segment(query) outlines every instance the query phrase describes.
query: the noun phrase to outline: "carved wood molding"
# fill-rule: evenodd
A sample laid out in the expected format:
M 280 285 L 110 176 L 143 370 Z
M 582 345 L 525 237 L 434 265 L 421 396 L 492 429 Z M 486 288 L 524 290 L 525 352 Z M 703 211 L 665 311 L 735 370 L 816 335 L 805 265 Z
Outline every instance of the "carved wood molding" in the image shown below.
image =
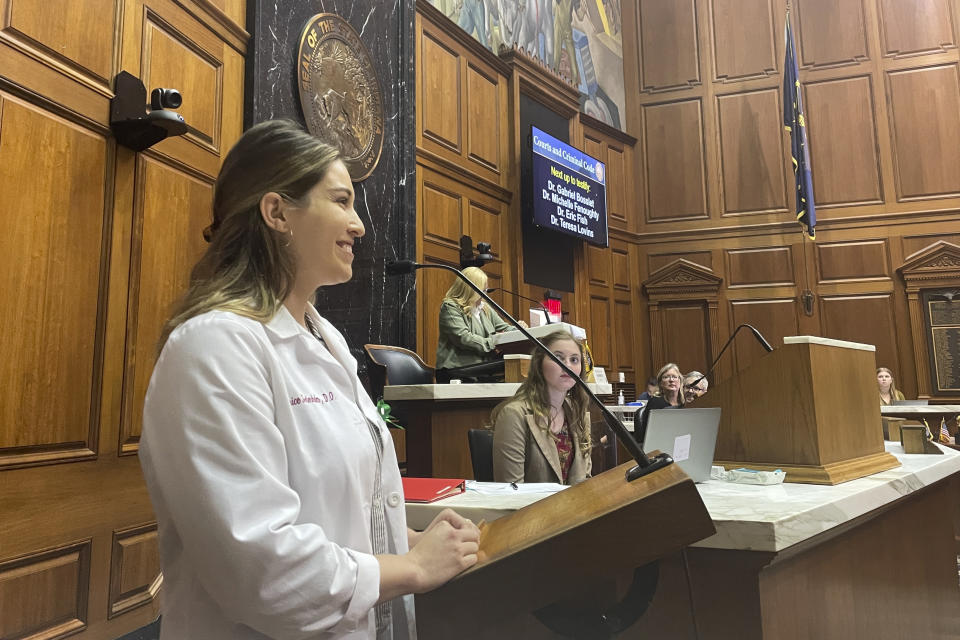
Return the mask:
M 0 563 L 0 617 L 23 620 L 21 611 L 5 609 L 16 605 L 16 599 L 10 597 L 16 590 L 25 589 L 31 591 L 30 605 L 37 608 L 33 612 L 36 618 L 30 628 L 5 627 L 4 637 L 27 638 L 41 640 L 58 640 L 87 629 L 91 561 L 92 539 L 87 539 L 13 558 Z
M 157 522 L 114 531 L 111 551 L 109 604 L 108 620 L 135 608 L 151 603 L 156 599 L 162 585 L 162 576 L 160 572 L 157 552 L 152 549 L 147 554 L 143 553 L 142 547 L 152 546 L 155 550 L 158 544 L 157 533 Z M 148 562 L 151 576 L 148 582 L 141 584 L 142 580 L 135 580 L 136 576 L 145 576 L 144 567 L 139 566 L 137 562 Z M 132 578 L 136 584 L 127 584 Z
M 765 223 L 677 228 L 677 219 L 645 221 L 648 229 L 654 225 L 661 226 L 671 225 L 671 229 L 652 231 L 620 232 L 619 236 L 636 244 L 647 245 L 670 242 L 704 241 L 711 239 L 747 238 L 782 233 L 800 233 L 798 224 L 792 220 Z M 818 233 L 822 231 L 842 231 L 862 228 L 866 224 L 888 228 L 925 223 L 955 220 L 960 213 L 960 209 L 952 208 L 943 208 L 868 214 L 838 218 L 818 219 L 817 224 Z M 705 223 L 711 223 L 713 219 L 701 218 Z M 693 219 L 684 217 L 683 221 Z
M 579 99 L 579 90 L 565 78 L 546 65 L 543 61 L 520 48 L 514 46 L 509 48 L 503 47 L 500 51 L 500 56 L 517 75 L 521 91 L 568 120 L 580 114 Z
M 509 78 L 512 69 L 510 65 L 457 25 L 441 11 L 426 0 L 416 0 L 416 12 L 440 30 L 448 37 L 485 63 L 489 65 L 496 71 Z
M 513 191 L 504 188 L 498 184 L 464 166 L 447 159 L 427 149 L 418 146 L 416 150 L 416 164 L 425 166 L 441 174 L 465 185 L 487 194 L 505 203 L 509 204 L 513 198 Z
M 927 329 L 920 293 L 921 289 L 934 289 L 944 287 L 956 287 L 960 282 L 960 246 L 944 241 L 938 241 L 906 257 L 903 264 L 897 269 L 904 281 L 908 300 L 908 309 L 918 386 L 918 397 L 930 397 L 933 387 L 929 364 L 931 356 L 927 341 Z
M 716 303 L 723 278 L 716 275 L 712 270 L 685 259 L 679 258 L 656 270 L 643 283 L 643 287 L 652 305 L 665 301 L 678 300 L 701 299 Z
M 599 132 L 612 138 L 630 147 L 636 146 L 637 138 L 624 131 L 618 129 L 585 113 L 581 112 L 579 116 L 580 123 L 586 128 Z
M 939 241 L 905 258 L 903 265 L 897 269 L 904 281 L 907 291 L 917 292 L 921 288 L 931 288 L 955 286 L 960 282 L 960 246 L 944 241 Z
M 709 342 L 707 346 L 707 357 L 712 360 L 719 344 L 719 291 L 724 279 L 715 274 L 711 269 L 682 258 L 678 258 L 653 272 L 642 285 L 649 299 L 648 307 L 650 316 L 651 339 L 652 353 L 654 365 L 669 361 L 665 349 L 665 317 L 662 311 L 662 305 L 672 302 L 695 301 L 704 301 L 706 314 L 704 330 Z
M 210 0 L 175 0 L 179 4 L 204 23 L 209 29 L 215 33 L 226 43 L 242 55 L 246 55 L 248 42 L 250 38 L 250 34 Z

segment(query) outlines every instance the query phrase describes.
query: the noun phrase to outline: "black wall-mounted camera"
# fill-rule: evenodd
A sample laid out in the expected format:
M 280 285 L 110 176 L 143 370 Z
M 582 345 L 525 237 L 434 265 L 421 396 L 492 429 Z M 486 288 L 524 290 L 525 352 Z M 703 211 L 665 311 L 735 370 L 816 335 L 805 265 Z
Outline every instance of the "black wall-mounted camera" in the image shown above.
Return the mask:
M 487 242 L 478 242 L 476 246 L 477 253 L 474 254 L 473 242 L 471 237 L 467 235 L 463 235 L 460 239 L 460 265 L 461 269 L 469 266 L 474 266 L 481 267 L 485 264 L 494 260 L 491 250 L 491 244 Z
M 177 89 L 159 88 L 152 90 L 149 106 L 146 102 L 146 88 L 140 80 L 124 70 L 115 77 L 115 96 L 111 101 L 111 129 L 119 144 L 136 151 L 141 151 L 170 136 L 179 136 L 187 132 L 187 126 L 183 117 L 171 109 L 179 108 L 182 104 L 182 96 Z
M 178 90 L 174 89 L 160 88 L 152 89 L 151 95 L 150 106 L 152 110 L 169 109 L 178 109 L 182 104 L 182 96 Z

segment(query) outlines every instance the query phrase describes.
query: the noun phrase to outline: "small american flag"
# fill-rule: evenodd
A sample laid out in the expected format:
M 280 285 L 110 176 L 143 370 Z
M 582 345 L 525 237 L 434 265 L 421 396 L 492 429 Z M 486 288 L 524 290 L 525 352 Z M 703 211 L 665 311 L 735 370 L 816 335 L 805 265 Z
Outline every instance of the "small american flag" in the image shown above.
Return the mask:
M 942 418 L 940 427 L 939 442 L 946 444 L 951 444 L 951 437 L 948 430 L 946 425 L 946 421 Z

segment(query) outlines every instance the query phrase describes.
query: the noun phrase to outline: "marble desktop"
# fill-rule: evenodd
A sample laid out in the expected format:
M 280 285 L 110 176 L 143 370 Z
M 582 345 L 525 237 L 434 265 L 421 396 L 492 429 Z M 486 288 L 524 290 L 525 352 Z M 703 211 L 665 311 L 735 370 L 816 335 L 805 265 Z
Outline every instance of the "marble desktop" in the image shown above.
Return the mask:
M 882 416 L 905 417 L 911 417 L 915 416 L 919 418 L 930 415 L 943 415 L 956 414 L 960 415 L 960 405 L 882 405 L 880 411 Z
M 900 467 L 834 486 L 791 483 L 769 486 L 755 486 L 712 480 L 696 485 L 716 528 L 716 534 L 692 545 L 696 547 L 777 552 L 804 541 L 884 506 L 960 471 L 960 452 L 943 446 L 943 455 L 905 454 L 899 443 L 886 442 L 886 450 L 902 462 Z M 449 507 L 476 521 L 483 519 L 491 521 L 551 494 L 524 494 L 501 496 L 484 496 L 468 492 L 430 505 L 407 505 L 408 523 L 413 528 L 427 524 L 439 509 Z

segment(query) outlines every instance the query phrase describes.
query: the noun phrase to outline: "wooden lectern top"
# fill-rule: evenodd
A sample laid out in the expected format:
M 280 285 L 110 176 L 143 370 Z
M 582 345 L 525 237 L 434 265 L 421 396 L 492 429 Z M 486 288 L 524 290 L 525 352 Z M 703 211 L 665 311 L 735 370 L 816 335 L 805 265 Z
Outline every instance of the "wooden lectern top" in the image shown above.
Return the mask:
M 429 626 L 428 637 L 456 637 L 458 630 L 480 624 L 494 610 L 499 617 L 534 610 L 582 590 L 587 581 L 614 574 L 617 570 L 638 567 L 715 533 L 714 525 L 693 482 L 676 463 L 629 483 L 624 474 L 636 463 L 625 464 L 485 525 L 480 540 L 479 563 L 443 587 L 417 597 L 418 619 Z

